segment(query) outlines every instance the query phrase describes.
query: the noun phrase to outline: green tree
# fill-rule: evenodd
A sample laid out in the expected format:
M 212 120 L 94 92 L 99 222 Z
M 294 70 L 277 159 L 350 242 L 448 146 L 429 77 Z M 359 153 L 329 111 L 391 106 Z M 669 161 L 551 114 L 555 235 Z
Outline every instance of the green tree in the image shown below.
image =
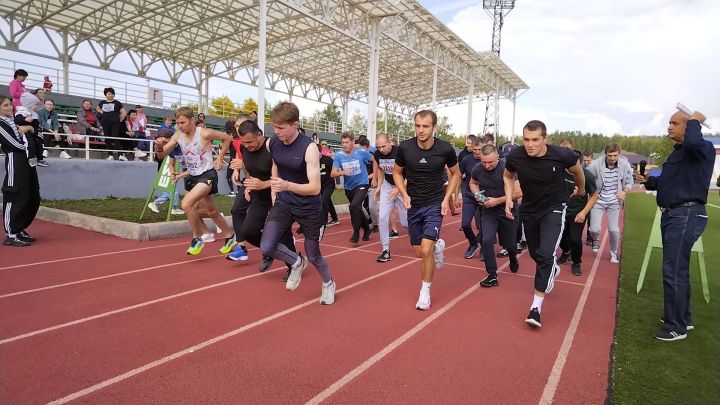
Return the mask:
M 249 114 L 254 111 L 258 111 L 258 106 L 256 101 L 252 98 L 249 98 L 245 99 L 240 110 L 245 114 Z M 268 111 L 268 107 L 267 102 L 265 103 L 266 111 Z
M 403 116 L 390 112 L 377 113 L 376 126 L 376 133 L 387 132 L 392 139 L 399 141 L 407 139 L 414 136 L 412 117 Z M 387 120 L 387 131 L 386 128 L 386 118 Z
M 356 137 L 360 135 L 367 135 L 367 119 L 359 112 L 361 111 L 355 110 L 352 114 L 348 123 L 349 130 L 353 133 Z
M 239 111 L 232 100 L 226 95 L 219 97 L 212 97 L 210 103 L 209 114 L 216 116 L 225 118 L 237 115 Z

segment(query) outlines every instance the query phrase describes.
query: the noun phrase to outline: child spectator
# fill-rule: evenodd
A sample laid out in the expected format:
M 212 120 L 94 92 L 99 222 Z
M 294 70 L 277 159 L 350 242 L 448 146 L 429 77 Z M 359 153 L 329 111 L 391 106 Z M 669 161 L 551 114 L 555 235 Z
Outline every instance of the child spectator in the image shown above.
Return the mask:
M 45 75 L 47 76 L 44 76 L 43 90 L 48 93 L 52 91 L 53 84 L 49 78 L 49 76 Z
M 126 133 L 130 139 L 146 139 L 144 128 L 139 121 L 137 117 L 137 112 L 134 110 L 130 110 L 125 121 L 126 129 Z M 136 157 L 140 158 L 148 155 L 140 150 L 143 149 L 147 146 L 147 142 L 134 142 L 128 141 L 127 149 L 132 148 Z
M 30 125 L 33 127 L 33 131 L 25 134 L 27 142 L 27 152 L 31 168 L 35 166 L 47 167 L 51 165 L 44 160 L 43 151 L 43 139 L 40 133 L 40 124 L 37 112 L 40 102 L 36 96 L 26 92 L 20 96 L 21 102 L 21 106 L 16 109 L 15 122 L 17 126 Z
M 14 72 L 14 79 L 10 82 L 9 87 L 9 91 L 12 98 L 12 104 L 14 107 L 14 111 L 17 111 L 17 108 L 22 106 L 20 98 L 22 94 L 26 92 L 26 89 L 23 83 L 27 78 L 28 74 L 24 69 L 19 69 Z

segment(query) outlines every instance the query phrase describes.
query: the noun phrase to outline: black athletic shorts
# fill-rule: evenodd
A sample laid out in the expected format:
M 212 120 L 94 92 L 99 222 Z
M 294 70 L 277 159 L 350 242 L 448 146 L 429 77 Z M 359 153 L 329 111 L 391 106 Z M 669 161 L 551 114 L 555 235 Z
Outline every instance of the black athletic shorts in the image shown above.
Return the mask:
M 214 194 L 218 193 L 218 176 L 217 171 L 213 168 L 212 168 L 196 176 L 190 176 L 185 179 L 185 190 L 188 191 L 192 190 L 195 186 L 195 185 L 203 183 L 208 185 L 212 188 L 209 194 Z

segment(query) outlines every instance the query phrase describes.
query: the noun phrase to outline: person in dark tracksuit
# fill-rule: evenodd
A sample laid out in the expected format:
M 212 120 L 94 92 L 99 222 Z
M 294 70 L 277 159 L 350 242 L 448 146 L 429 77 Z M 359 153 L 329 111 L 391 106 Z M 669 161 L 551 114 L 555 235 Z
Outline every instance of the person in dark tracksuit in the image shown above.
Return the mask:
M 524 229 L 530 255 L 536 263 L 535 286 L 534 297 L 530 312 L 525 321 L 532 326 L 541 327 L 540 314 L 544 296 L 552 290 L 560 269 L 556 261 L 555 254 L 564 228 L 566 205 L 568 197 L 565 187 L 564 173 L 566 169 L 574 178 L 577 191 L 571 198 L 585 196 L 585 180 L 583 171 L 574 152 L 567 148 L 547 144 L 547 132 L 545 124 L 540 121 L 534 120 L 527 123 L 523 129 L 523 148 L 514 148 L 506 158 L 505 171 L 503 175 L 505 195 L 513 195 L 515 174 L 522 189 L 523 199 L 519 213 Z M 512 200 L 506 200 L 505 215 L 514 220 Z
M 461 228 L 468 242 L 468 247 L 464 254 L 464 259 L 472 259 L 479 248 L 479 244 L 482 238 L 481 222 L 482 210 L 483 206 L 477 201 L 470 190 L 469 185 L 473 168 L 480 163 L 480 153 L 483 146 L 481 138 L 474 137 L 470 146 L 471 153 L 465 154 L 462 160 L 458 160 L 461 177 L 462 203 L 462 211 Z M 472 222 L 476 222 L 477 234 L 473 233 Z M 483 258 L 482 251 L 479 256 L 481 260 Z
M 5 155 L 5 177 L 2 184 L 3 202 L 3 220 L 6 236 L 3 245 L 21 247 L 28 246 L 36 240 L 26 232 L 36 215 L 40 204 L 39 183 L 36 169 L 29 164 L 25 134 L 33 131 L 32 126 L 28 125 L 17 126 L 13 117 L 13 106 L 10 98 L 0 95 L 0 148 Z
M 497 278 L 497 262 L 494 247 L 496 235 L 499 235 L 502 247 L 507 250 L 510 262 L 509 266 L 512 273 L 516 273 L 519 268 L 516 246 L 516 235 L 517 221 L 506 217 L 504 211 L 504 205 L 507 199 L 518 199 L 522 194 L 519 186 L 513 188 L 517 195 L 508 197 L 505 194 L 503 177 L 505 166 L 505 160 L 500 160 L 497 148 L 491 144 L 487 144 L 481 147 L 480 162 L 471 170 L 469 188 L 474 198 L 483 209 L 481 221 L 482 255 L 485 259 L 485 267 L 488 274 L 486 278 L 479 283 L 483 287 L 495 287 L 499 285 Z

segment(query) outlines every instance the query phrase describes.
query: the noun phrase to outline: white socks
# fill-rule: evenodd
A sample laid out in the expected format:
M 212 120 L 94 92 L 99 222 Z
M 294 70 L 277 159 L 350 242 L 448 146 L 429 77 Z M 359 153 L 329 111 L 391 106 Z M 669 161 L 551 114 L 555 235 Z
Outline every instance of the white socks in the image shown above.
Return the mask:
M 534 295 L 533 302 L 531 306 L 531 310 L 533 308 L 537 308 L 539 312 L 541 312 L 541 308 L 544 297 L 540 296 Z
M 432 283 L 423 281 L 422 283 L 421 292 L 425 292 L 429 293 L 431 284 Z

